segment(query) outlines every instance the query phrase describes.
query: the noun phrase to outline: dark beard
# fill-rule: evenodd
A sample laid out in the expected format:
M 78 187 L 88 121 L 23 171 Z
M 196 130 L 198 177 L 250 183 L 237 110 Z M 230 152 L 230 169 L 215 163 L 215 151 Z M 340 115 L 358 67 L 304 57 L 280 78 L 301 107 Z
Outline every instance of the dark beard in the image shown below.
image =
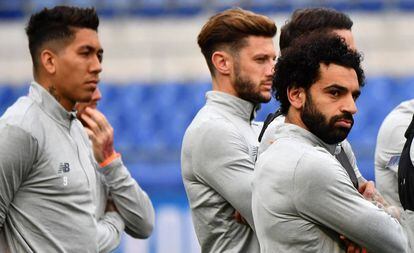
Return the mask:
M 235 90 L 240 98 L 251 102 L 255 104 L 264 103 L 268 103 L 271 99 L 271 97 L 267 98 L 262 95 L 259 90 L 255 90 L 256 86 L 248 77 L 245 77 L 240 74 L 240 69 L 238 64 L 236 64 L 234 68 L 235 70 L 235 75 L 234 86 Z M 261 87 L 257 86 L 257 89 Z
M 333 116 L 328 123 L 327 118 L 314 106 L 309 90 L 306 94 L 306 101 L 303 109 L 301 113 L 301 119 L 308 129 L 308 130 L 319 138 L 324 142 L 328 144 L 335 144 L 343 141 L 348 135 L 351 129 L 354 122 L 352 114 L 347 112 L 343 114 Z M 338 121 L 344 119 L 352 121 L 351 128 L 338 127 L 334 125 Z

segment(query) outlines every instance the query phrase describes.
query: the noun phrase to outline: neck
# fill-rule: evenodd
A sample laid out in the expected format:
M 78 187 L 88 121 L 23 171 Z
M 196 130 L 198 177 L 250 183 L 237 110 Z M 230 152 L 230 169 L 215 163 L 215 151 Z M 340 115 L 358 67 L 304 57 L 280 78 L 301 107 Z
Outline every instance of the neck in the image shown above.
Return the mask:
M 72 111 L 75 105 L 75 103 L 73 103 L 70 101 L 66 99 L 66 100 L 59 94 L 55 87 L 55 86 L 51 80 L 39 78 L 35 78 L 35 81 L 39 84 L 51 94 L 55 99 L 65 110 L 69 112 Z
M 309 131 L 309 130 L 304 123 L 301 118 L 300 111 L 292 107 L 290 107 L 287 114 L 286 113 L 285 122 L 286 123 L 294 124 L 304 129 Z
M 227 76 L 220 76 L 222 75 L 214 77 L 213 76 L 212 83 L 212 88 L 214 91 L 218 91 L 222 92 L 227 93 L 234 96 L 239 97 L 229 77 Z

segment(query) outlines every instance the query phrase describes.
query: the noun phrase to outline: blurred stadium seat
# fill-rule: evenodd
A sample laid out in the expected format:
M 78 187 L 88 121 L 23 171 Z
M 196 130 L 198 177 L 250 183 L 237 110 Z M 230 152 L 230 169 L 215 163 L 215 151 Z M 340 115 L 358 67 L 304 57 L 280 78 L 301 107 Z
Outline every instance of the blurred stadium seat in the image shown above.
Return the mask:
M 101 90 L 103 97 L 99 107 L 107 116 L 114 128 L 116 145 L 123 155 L 126 162 L 132 169 L 132 173 L 137 176 L 142 183 L 149 187 L 158 187 L 158 184 L 177 185 L 181 184 L 179 165 L 179 157 L 182 138 L 187 127 L 197 112 L 203 105 L 205 101 L 205 92 L 210 89 L 211 84 L 207 82 L 195 83 L 168 83 L 152 84 L 132 83 L 124 85 L 109 84 L 101 84 Z M 377 132 L 385 116 L 397 105 L 402 101 L 412 97 L 414 86 L 414 76 L 394 78 L 377 76 L 368 78 L 361 95 L 357 102 L 358 112 L 355 117 L 355 124 L 349 138 L 352 144 L 357 157 L 364 165 L 363 174 L 373 181 L 373 158 Z M 20 86 L 0 85 L 0 107 L 1 113 L 14 102 L 17 97 L 27 93 L 28 86 Z M 274 112 L 278 107 L 278 103 L 273 99 L 267 104 L 263 104 L 257 116 L 257 121 L 263 121 L 269 112 Z M 155 169 L 160 173 L 154 173 Z M 136 168 L 139 174 L 135 173 Z
M 102 83 L 100 87 L 103 95 L 99 108 L 103 111 L 114 128 L 116 145 L 132 175 L 148 193 L 152 200 L 159 218 L 153 236 L 144 243 L 139 243 L 135 240 L 126 239 L 117 252 L 152 252 L 185 253 L 200 252 L 192 228 L 185 192 L 181 181 L 180 162 L 181 143 L 185 130 L 197 112 L 205 104 L 205 92 L 211 89 L 211 83 L 203 80 L 184 82 L 173 80 L 151 83 L 145 83 L 134 79 L 121 83 Z M 371 12 L 382 17 L 383 12 L 401 11 L 410 12 L 414 11 L 414 0 L 23 0 L 0 0 L 0 18 L 8 22 L 12 19 L 23 18 L 34 11 L 60 4 L 83 6 L 95 6 L 100 14 L 109 19 L 119 19 L 123 25 L 128 19 L 143 18 L 154 18 L 158 20 L 177 16 L 181 22 L 190 16 L 199 14 L 203 18 L 208 14 L 231 7 L 240 6 L 257 12 L 269 14 L 288 13 L 297 8 L 322 6 L 335 8 L 342 11 Z M 349 137 L 355 152 L 361 173 L 369 180 L 374 180 L 374 152 L 377 132 L 383 119 L 397 104 L 414 96 L 414 74 L 409 76 L 369 76 L 367 82 L 357 103 L 358 109 L 354 127 Z M 0 78 L 0 113 L 4 112 L 18 97 L 27 93 L 28 85 L 5 83 Z M 273 112 L 279 107 L 278 102 L 273 99 L 269 103 L 263 104 L 255 119 L 262 122 L 269 112 Z M 170 236 L 172 226 L 174 234 Z

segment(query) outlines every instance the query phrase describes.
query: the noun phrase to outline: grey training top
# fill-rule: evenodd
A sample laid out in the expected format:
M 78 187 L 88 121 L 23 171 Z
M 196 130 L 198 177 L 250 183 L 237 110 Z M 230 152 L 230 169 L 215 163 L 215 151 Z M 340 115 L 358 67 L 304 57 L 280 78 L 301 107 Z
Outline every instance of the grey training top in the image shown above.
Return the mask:
M 300 252 L 327 253 L 346 252 L 338 236 L 342 235 L 371 252 L 381 253 L 407 252 L 407 239 L 399 222 L 384 211 L 365 199 L 354 187 L 346 171 L 334 157 L 335 145 L 327 145 L 310 132 L 296 125 L 283 123 L 276 130 L 275 142 L 262 154 L 258 158 L 254 172 L 253 187 L 252 208 L 256 230 L 262 253 L 273 252 Z
M 29 95 L 18 99 L 5 113 L 0 120 L 0 227 L 11 252 L 98 252 L 94 201 L 96 182 L 93 154 L 88 144 L 88 138 L 81 124 L 76 118 L 74 112 L 68 112 L 42 87 L 35 83 L 31 84 Z
M 410 123 L 414 113 L 414 99 L 403 102 L 391 111 L 384 120 L 379 130 L 375 152 L 375 171 L 376 187 L 382 194 L 386 201 L 395 206 L 402 207 L 399 199 L 398 188 L 398 165 L 400 156 L 406 140 L 404 135 Z
M 285 120 L 285 116 L 281 115 L 280 115 L 271 122 L 268 126 L 263 135 L 262 140 L 260 143 L 258 152 L 259 156 L 274 142 L 276 130 L 279 125 L 284 124 Z M 367 181 L 361 174 L 357 165 L 356 159 L 351 146 L 349 142 L 345 139 L 341 144 L 342 147 L 350 163 L 354 170 L 359 183 L 360 184 L 361 184 Z
M 202 252 L 259 252 L 259 245 L 254 231 L 253 220 L 251 210 L 251 183 L 258 143 L 257 139 L 258 131 L 257 126 L 252 120 L 255 113 L 255 106 L 249 102 L 223 92 L 211 91 L 206 93 L 207 103 L 198 113 L 186 131 L 182 146 L 181 163 L 183 180 L 189 201 L 196 233 L 201 246 Z M 238 223 L 233 216 L 237 209 L 249 224 Z
M 151 201 L 148 196 L 131 176 L 128 170 L 122 162 L 121 158 L 118 158 L 103 168 L 97 168 L 97 177 L 98 181 L 97 186 L 97 192 L 98 198 L 96 210 L 96 217 L 98 220 L 98 239 L 100 252 L 110 252 L 116 248 L 120 243 L 121 235 L 126 224 L 125 231 L 134 238 L 148 238 L 152 232 L 154 224 L 154 210 Z M 108 197 L 113 200 L 117 208 L 118 212 L 105 212 Z

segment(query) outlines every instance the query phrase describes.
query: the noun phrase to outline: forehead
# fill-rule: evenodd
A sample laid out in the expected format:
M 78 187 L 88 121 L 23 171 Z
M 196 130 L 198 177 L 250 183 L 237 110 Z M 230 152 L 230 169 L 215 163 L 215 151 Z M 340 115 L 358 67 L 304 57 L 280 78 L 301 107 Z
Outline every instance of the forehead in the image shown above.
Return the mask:
M 351 92 L 359 91 L 360 89 L 358 81 L 357 75 L 354 69 L 345 67 L 335 64 L 320 64 L 320 78 L 315 84 L 316 88 L 323 89 L 333 85 L 341 86 L 345 88 Z
M 96 50 L 101 50 L 102 48 L 99 39 L 98 34 L 95 30 L 84 28 L 75 28 L 74 31 L 74 38 L 68 45 L 68 47 L 72 47 L 77 48 L 86 46 L 94 48 Z
M 355 50 L 356 48 L 356 47 L 353 35 L 351 30 L 343 29 L 337 29 L 332 31 L 337 34 L 339 36 L 343 38 L 344 38 L 345 42 L 350 48 Z
M 272 56 L 275 56 L 276 54 L 274 45 L 273 38 L 260 36 L 247 36 L 249 37 L 245 38 L 246 42 L 245 46 L 241 48 L 239 54 L 253 55 L 260 54 L 264 54 Z

